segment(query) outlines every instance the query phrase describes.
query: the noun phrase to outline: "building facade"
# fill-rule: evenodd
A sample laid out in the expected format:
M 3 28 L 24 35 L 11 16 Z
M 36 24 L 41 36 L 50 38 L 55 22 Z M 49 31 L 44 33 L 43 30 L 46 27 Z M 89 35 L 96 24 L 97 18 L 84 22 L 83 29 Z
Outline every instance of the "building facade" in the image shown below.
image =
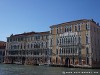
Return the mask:
M 15 35 L 11 35 L 11 36 L 7 38 L 6 51 L 5 59 L 5 63 L 9 63 L 24 64 L 39 64 L 48 62 L 48 57 L 49 59 L 48 52 L 49 54 L 48 50 L 49 52 L 48 45 L 49 35 L 49 31 L 45 32 L 31 32 L 20 34 Z
M 4 62 L 5 50 L 6 46 L 6 42 L 2 41 L 0 41 L 0 63 L 3 63 Z
M 83 20 L 79 20 L 63 23 L 59 24 L 50 26 L 51 30 L 50 32 L 50 36 L 48 37 L 50 37 L 49 42 L 50 40 L 49 48 L 52 52 L 51 62 L 52 64 L 67 65 L 87 65 L 91 67 L 100 67 L 100 47 L 99 49 L 100 43 L 100 26 L 96 22 L 92 20 L 82 19 Z
M 75 66 L 79 65 L 80 66 L 99 67 L 100 67 L 100 47 L 99 49 L 100 43 L 100 27 L 98 23 L 97 23 L 93 20 L 82 19 L 80 20 L 72 21 L 59 24 L 50 26 L 51 30 L 46 32 L 32 32 L 20 34 L 15 35 L 11 35 L 11 36 L 7 38 L 6 50 L 5 55 L 5 63 L 13 63 L 30 64 L 40 64 L 49 63 L 55 65 L 64 65 L 68 66 L 70 65 Z

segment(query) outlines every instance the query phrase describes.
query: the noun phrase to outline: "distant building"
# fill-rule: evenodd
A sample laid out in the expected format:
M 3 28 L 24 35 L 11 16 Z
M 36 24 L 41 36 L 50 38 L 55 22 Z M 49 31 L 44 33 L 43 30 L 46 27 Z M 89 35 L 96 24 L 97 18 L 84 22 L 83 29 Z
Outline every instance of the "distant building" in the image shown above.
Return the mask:
M 0 41 L 0 63 L 3 63 L 4 61 L 5 50 L 6 46 L 6 42 L 2 41 Z
M 5 59 L 5 63 L 11 63 L 26 64 L 36 64 L 47 63 L 48 61 L 48 57 L 49 59 L 48 54 L 49 53 L 48 50 L 49 52 L 48 45 L 49 35 L 49 31 L 45 32 L 30 32 L 21 34 L 11 35 L 11 36 L 7 38 L 6 52 Z
M 79 20 L 68 22 L 63 23 L 55 25 L 50 26 L 51 29 L 50 34 L 51 32 L 50 37 L 49 41 L 50 39 L 49 49 L 52 50 L 52 56 L 51 60 L 53 64 L 68 65 L 85 65 L 93 67 L 100 67 L 100 26 L 93 21 L 93 20 L 81 19 L 83 20 Z

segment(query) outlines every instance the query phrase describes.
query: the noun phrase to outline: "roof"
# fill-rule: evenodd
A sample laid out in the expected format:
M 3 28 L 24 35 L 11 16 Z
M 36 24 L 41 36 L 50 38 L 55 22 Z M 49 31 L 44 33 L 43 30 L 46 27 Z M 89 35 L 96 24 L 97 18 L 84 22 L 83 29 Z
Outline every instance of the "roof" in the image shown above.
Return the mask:
M 0 43 L 7 43 L 4 41 L 0 41 Z
M 19 34 L 13 35 L 13 33 L 10 37 L 23 36 L 25 36 L 37 34 L 42 34 L 40 35 L 45 34 L 49 34 L 49 31 L 41 32 L 35 32 L 31 31 L 33 32 L 26 32 L 28 33 L 25 32 L 21 34 Z
M 90 21 L 92 20 L 85 19 L 81 19 L 79 20 L 71 21 L 58 24 L 50 26 L 50 28 L 57 26 L 60 26 L 66 24 L 74 24 L 84 22 Z

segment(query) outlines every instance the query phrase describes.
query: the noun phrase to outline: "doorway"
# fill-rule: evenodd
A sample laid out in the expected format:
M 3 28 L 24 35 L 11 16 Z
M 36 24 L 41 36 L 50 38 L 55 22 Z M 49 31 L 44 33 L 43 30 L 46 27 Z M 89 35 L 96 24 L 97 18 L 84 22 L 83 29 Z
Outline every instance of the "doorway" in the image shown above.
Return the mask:
M 70 60 L 67 56 L 65 60 L 65 65 L 68 66 L 70 65 Z

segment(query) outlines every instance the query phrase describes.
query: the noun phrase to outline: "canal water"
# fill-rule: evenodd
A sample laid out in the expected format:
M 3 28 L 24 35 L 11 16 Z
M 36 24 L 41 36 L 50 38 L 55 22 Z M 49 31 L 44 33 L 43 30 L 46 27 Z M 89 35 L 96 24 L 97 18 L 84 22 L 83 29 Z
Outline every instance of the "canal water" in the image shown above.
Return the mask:
M 9 64 L 0 64 L 0 75 L 100 75 L 100 69 L 87 69 L 73 68 L 59 67 L 55 67 L 43 66 L 39 66 L 27 65 L 23 65 Z

